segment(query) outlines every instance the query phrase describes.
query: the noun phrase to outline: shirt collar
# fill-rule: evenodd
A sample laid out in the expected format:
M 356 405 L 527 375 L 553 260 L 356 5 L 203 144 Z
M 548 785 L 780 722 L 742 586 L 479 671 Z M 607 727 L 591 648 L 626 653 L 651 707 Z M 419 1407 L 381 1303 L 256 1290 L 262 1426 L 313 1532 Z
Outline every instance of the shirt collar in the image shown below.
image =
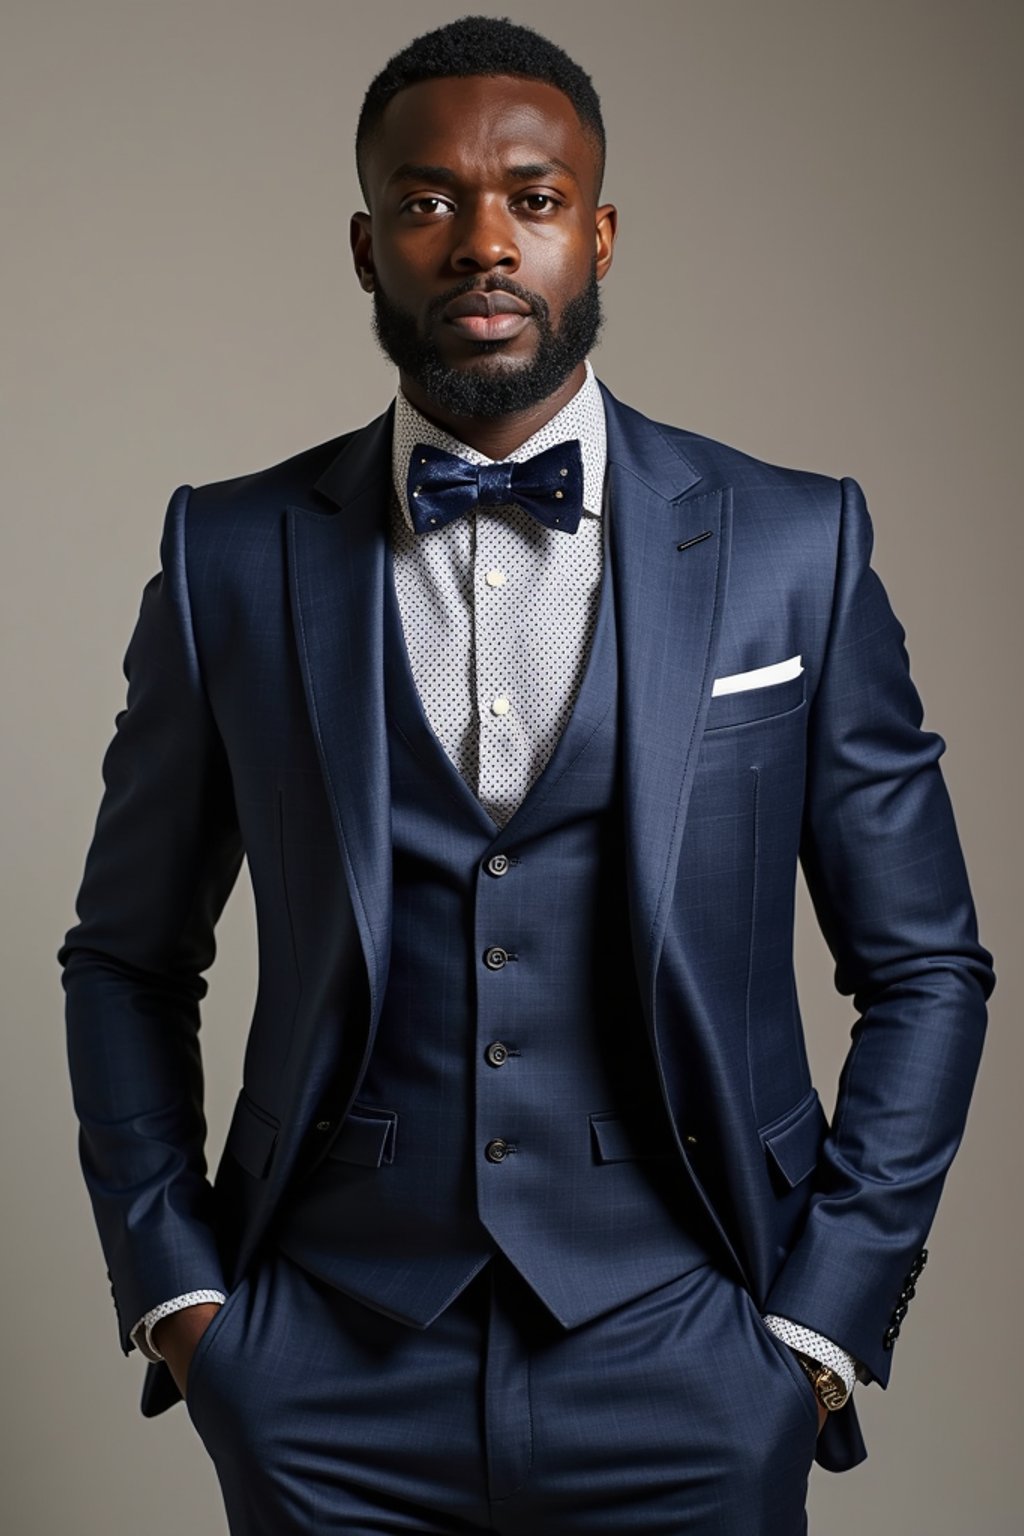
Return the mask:
M 575 395 L 539 430 L 506 457 L 509 461 L 520 462 L 558 443 L 576 438 L 580 441 L 583 466 L 583 495 L 584 513 L 600 517 L 607 455 L 604 403 L 592 365 L 587 359 L 585 380 Z M 396 394 L 392 446 L 392 474 L 394 489 L 409 529 L 413 528 L 408 502 L 406 482 L 411 451 L 414 445 L 421 442 L 459 456 L 474 464 L 495 462 L 428 420 L 408 399 L 399 386 Z

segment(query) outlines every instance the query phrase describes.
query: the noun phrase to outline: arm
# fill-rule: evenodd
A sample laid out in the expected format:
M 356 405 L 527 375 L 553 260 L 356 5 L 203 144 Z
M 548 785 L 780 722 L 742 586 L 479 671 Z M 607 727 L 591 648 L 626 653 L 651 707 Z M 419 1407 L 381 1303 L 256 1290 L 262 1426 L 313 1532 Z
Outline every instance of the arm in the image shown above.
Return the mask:
M 806 806 L 801 858 L 818 919 L 836 962 L 836 987 L 853 998 L 859 1016 L 841 1076 L 832 1129 L 825 1143 L 806 1227 L 768 1297 L 766 1308 L 834 1339 L 884 1385 L 891 1369 L 891 1320 L 933 1217 L 947 1170 L 959 1144 L 982 1047 L 986 1000 L 994 983 L 989 954 L 978 942 L 973 906 L 952 815 L 938 765 L 944 742 L 921 728 L 922 710 L 908 671 L 903 632 L 870 565 L 871 529 L 862 491 L 846 478 L 831 634 L 811 709 Z
M 186 569 L 185 532 L 188 488 L 171 498 L 161 543 L 161 571 L 148 582 L 124 662 L 129 694 L 102 766 L 105 788 L 77 902 L 78 917 L 58 954 L 65 987 L 68 1055 L 75 1106 L 80 1122 L 80 1156 L 106 1258 L 125 1352 L 133 1347 L 128 1329 L 164 1299 L 197 1290 L 226 1291 L 211 1220 L 211 1187 L 206 1177 L 202 1066 L 198 1042 L 199 1004 L 207 989 L 201 974 L 215 957 L 213 929 L 240 869 L 242 850 L 226 756 L 204 691 L 192 626 Z

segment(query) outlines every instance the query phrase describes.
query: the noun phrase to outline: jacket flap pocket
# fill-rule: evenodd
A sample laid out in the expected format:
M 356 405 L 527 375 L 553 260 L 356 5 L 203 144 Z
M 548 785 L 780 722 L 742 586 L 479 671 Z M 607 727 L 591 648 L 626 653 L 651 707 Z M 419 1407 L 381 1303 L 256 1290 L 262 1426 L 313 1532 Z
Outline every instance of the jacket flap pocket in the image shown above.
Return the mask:
M 752 722 L 756 720 L 784 714 L 796 708 L 803 702 L 805 694 L 805 672 L 783 682 L 712 697 L 704 726 L 706 731 Z
M 251 1100 L 243 1090 L 238 1097 L 224 1148 L 249 1174 L 258 1179 L 266 1178 L 270 1170 L 280 1124 Z
M 807 1095 L 783 1116 L 760 1130 L 759 1134 L 767 1152 L 787 1183 L 794 1186 L 812 1173 L 817 1164 L 821 1148 L 828 1130 L 828 1120 L 816 1090 L 812 1087 Z
M 393 1162 L 397 1128 L 397 1112 L 353 1105 L 341 1126 L 329 1150 L 330 1158 L 367 1167 L 379 1167 Z
M 611 1112 L 589 1115 L 593 1155 L 596 1161 L 606 1163 L 670 1154 L 674 1149 L 669 1133 L 663 1129 L 654 1115 L 633 1114 L 625 1116 Z

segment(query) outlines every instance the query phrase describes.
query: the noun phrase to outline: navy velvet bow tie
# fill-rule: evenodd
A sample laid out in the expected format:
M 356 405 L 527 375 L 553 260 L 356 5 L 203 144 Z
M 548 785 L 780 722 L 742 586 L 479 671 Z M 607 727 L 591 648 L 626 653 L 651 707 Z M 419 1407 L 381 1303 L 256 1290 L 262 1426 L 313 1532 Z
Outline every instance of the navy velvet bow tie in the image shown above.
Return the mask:
M 434 447 L 418 443 L 412 450 L 407 483 L 408 503 L 416 533 L 432 532 L 479 506 L 519 505 L 549 528 L 575 534 L 583 511 L 583 468 L 580 441 L 574 440 L 559 443 L 522 462 L 507 461 L 478 465 Z

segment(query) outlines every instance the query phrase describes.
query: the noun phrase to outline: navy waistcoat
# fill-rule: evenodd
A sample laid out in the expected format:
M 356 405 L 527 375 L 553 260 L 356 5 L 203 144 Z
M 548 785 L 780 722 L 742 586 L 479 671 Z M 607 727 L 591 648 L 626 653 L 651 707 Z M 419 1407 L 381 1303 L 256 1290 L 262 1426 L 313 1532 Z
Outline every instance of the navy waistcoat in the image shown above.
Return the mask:
M 389 551 L 385 579 L 385 668 L 394 864 L 394 921 L 389 975 L 377 1036 L 356 1100 L 326 1153 L 294 1190 L 276 1237 L 290 1257 L 348 1294 L 402 1321 L 426 1327 L 500 1249 L 564 1326 L 575 1326 L 706 1261 L 711 1244 L 671 1138 L 640 1006 L 629 939 L 618 757 L 616 620 L 606 506 L 604 567 L 596 628 L 573 713 L 544 770 L 504 829 L 492 820 L 446 754 L 426 718 L 409 663 Z

